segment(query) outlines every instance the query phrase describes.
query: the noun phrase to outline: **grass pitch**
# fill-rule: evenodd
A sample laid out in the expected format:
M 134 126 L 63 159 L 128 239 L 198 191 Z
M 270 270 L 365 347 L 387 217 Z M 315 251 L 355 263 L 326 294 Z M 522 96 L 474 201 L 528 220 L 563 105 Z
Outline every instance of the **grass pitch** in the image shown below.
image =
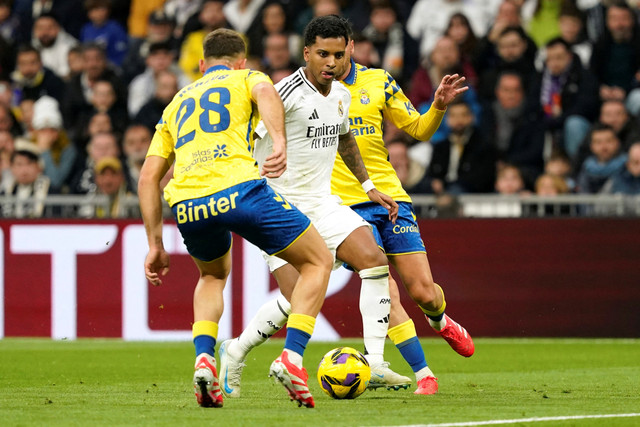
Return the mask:
M 254 350 L 249 356 L 243 376 L 242 398 L 226 399 L 222 409 L 205 409 L 197 406 L 191 383 L 194 355 L 191 343 L 134 343 L 111 340 L 54 341 L 41 339 L 0 339 L 0 424 L 4 426 L 51 425 L 139 425 L 170 426 L 206 424 L 228 426 L 309 426 L 404 425 L 462 423 L 543 417 L 640 413 L 640 340 L 588 339 L 476 339 L 476 354 L 469 359 L 457 356 L 442 339 L 422 339 L 430 367 L 439 378 L 440 392 L 432 396 L 415 396 L 411 390 L 391 391 L 368 391 L 353 401 L 333 400 L 322 392 L 315 378 L 317 364 L 327 351 L 341 344 L 361 348 L 361 342 L 352 340 L 335 343 L 311 343 L 304 357 L 310 376 L 310 387 L 316 401 L 316 409 L 299 408 L 288 400 L 285 390 L 267 377 L 270 362 L 281 352 L 283 340 L 274 340 Z M 520 422 L 515 425 L 640 426 L 640 416 L 623 418 L 554 420 L 543 422 Z M 396 349 L 388 342 L 385 356 L 395 371 L 414 377 Z

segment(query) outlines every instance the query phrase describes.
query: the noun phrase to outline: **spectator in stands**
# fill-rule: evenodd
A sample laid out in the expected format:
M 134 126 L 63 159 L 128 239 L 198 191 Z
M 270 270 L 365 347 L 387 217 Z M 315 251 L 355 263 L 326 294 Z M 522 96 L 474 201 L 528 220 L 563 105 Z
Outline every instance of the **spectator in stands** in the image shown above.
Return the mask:
M 447 28 L 444 35 L 452 38 L 458 46 L 460 53 L 460 61 L 464 70 L 467 84 L 477 89 L 478 77 L 473 65 L 478 53 L 479 45 L 478 39 L 472 29 L 468 17 L 462 13 L 454 13 L 451 17 Z
M 112 133 L 98 133 L 92 137 L 87 146 L 86 154 L 79 157 L 74 169 L 74 173 L 70 182 L 70 189 L 73 194 L 86 194 L 95 192 L 95 165 L 104 158 L 109 157 L 113 157 L 120 158 L 120 150 L 116 136 Z
M 292 56 L 289 49 L 289 44 L 288 37 L 284 34 L 270 34 L 265 39 L 265 47 L 264 62 L 263 66 L 267 74 L 271 76 L 275 72 L 281 70 L 287 70 L 289 75 L 296 70 L 299 66 L 292 60 Z
M 495 93 L 495 100 L 483 108 L 483 118 L 480 123 L 483 130 L 488 140 L 493 143 L 496 150 L 499 163 L 511 163 L 519 167 L 528 185 L 532 186 L 535 179 L 542 171 L 544 164 L 543 154 L 544 144 L 544 130 L 540 125 L 540 114 L 536 111 L 528 110 L 522 76 L 514 71 L 507 71 L 499 75 Z
M 11 75 L 14 87 L 14 94 L 17 94 L 15 101 L 19 103 L 23 98 L 36 100 L 42 96 L 48 95 L 54 98 L 60 103 L 62 100 L 64 88 L 64 82 L 57 75 L 47 68 L 43 67 L 40 54 L 35 48 L 29 45 L 22 45 L 18 50 L 16 63 L 17 67 Z
M 125 205 L 124 200 L 127 196 L 132 194 L 127 188 L 125 177 L 121 161 L 115 157 L 107 157 L 97 162 L 94 170 L 96 183 L 95 193 L 87 196 L 100 195 L 104 195 L 108 197 L 108 205 L 104 205 L 100 203 L 92 204 L 82 209 L 80 215 L 83 216 L 101 218 L 128 218 L 140 216 L 139 211 L 135 205 Z
M 628 157 L 625 168 L 618 173 L 614 174 L 610 180 L 606 185 L 605 191 L 612 193 L 618 193 L 630 195 L 640 195 L 640 142 L 636 142 L 629 147 Z
M 394 77 L 398 81 L 403 82 L 411 76 L 403 76 L 404 52 L 404 32 L 403 25 L 398 21 L 396 11 L 390 0 L 379 0 L 372 3 L 370 15 L 370 24 L 363 29 L 362 34 L 372 42 L 381 60 L 381 67 Z
M 24 218 L 37 218 L 42 216 L 44 212 L 44 203 L 49 191 L 49 178 L 42 173 L 38 148 L 30 142 L 25 140 L 18 140 L 15 145 L 15 149 L 11 156 L 10 177 L 3 183 L 0 194 L 15 196 L 14 203 L 5 203 L 0 207 L 3 217 Z
M 426 168 L 418 162 L 410 158 L 409 153 L 409 147 L 406 141 L 401 138 L 394 138 L 386 144 L 389 161 L 395 170 L 398 177 L 404 189 L 409 193 L 431 193 L 430 180 L 426 178 Z
M 99 45 L 93 44 L 83 45 L 83 57 L 84 69 L 82 73 L 73 77 L 67 85 L 63 112 L 67 129 L 78 130 L 78 120 L 82 112 L 91 109 L 92 94 L 95 83 L 101 80 L 106 80 L 110 81 L 117 97 L 115 103 L 119 107 L 126 108 L 127 90 L 123 82 L 114 69 L 108 66 L 104 50 Z M 73 135 L 74 138 L 78 135 Z
M 271 34 L 287 34 L 289 42 L 289 52 L 302 52 L 301 45 L 301 36 L 292 32 L 289 27 L 285 8 L 279 1 L 272 1 L 266 3 L 262 10 L 261 19 L 256 25 L 252 25 L 247 34 L 249 55 L 261 58 L 264 56 L 265 41 L 267 36 Z M 300 55 L 299 61 L 303 58 Z
M 640 141 L 640 123 L 632 118 L 627 111 L 623 102 L 618 100 L 610 100 L 602 103 L 600 109 L 599 123 L 611 126 L 615 132 L 621 144 L 621 150 L 626 153 L 633 142 Z M 584 161 L 591 153 L 588 135 L 581 144 L 574 162 L 574 170 L 579 171 Z
M 171 71 L 161 71 L 156 78 L 156 86 L 153 97 L 144 104 L 135 117 L 134 121 L 145 125 L 149 130 L 153 132 L 157 123 L 158 123 L 166 106 L 170 103 L 179 90 L 177 76 Z
M 225 5 L 223 11 L 227 21 L 230 24 L 231 28 L 243 34 L 247 34 L 248 30 L 253 26 L 256 26 L 261 18 L 261 10 L 266 0 L 228 0 Z
M 128 172 L 129 181 L 127 187 L 137 194 L 138 182 L 141 168 L 144 162 L 148 149 L 150 145 L 153 133 L 145 126 L 140 124 L 132 124 L 127 129 L 123 138 L 123 149 L 125 156 L 125 168 Z
M 500 194 L 505 195 L 514 195 L 527 194 L 528 192 L 526 188 L 524 179 L 520 170 L 517 166 L 509 164 L 504 164 L 498 169 L 495 181 L 495 191 Z
M 40 16 L 55 16 L 58 23 L 65 31 L 76 40 L 80 35 L 80 29 L 87 19 L 83 4 L 83 0 L 16 0 L 14 6 L 14 11 L 19 17 L 23 34 L 21 41 L 24 42 L 28 41 L 31 36 L 32 29 L 36 24 Z
M 16 119 L 10 107 L 4 104 L 0 104 L 0 131 L 7 131 L 11 132 L 15 136 L 21 135 L 21 128 L 19 123 Z
M 70 49 L 67 56 L 69 69 L 69 73 L 64 82 L 69 82 L 73 77 L 83 72 L 84 66 L 83 51 L 82 46 L 78 45 Z
M 592 155 L 587 158 L 582 166 L 577 178 L 577 189 L 579 193 L 595 194 L 601 192 L 607 180 L 624 169 L 627 158 L 626 154 L 620 150 L 620 142 L 615 132 L 610 126 L 602 124 L 598 124 L 591 130 L 590 137 L 590 144 Z
M 176 25 L 175 32 L 176 37 L 182 39 L 186 39 L 187 33 L 183 32 L 185 26 L 190 17 L 198 14 L 202 6 L 203 0 L 166 0 L 163 7 L 165 13 L 173 19 L 174 19 Z
M 198 21 L 201 28 L 186 35 L 182 44 L 181 49 L 179 63 L 180 67 L 189 78 L 194 81 L 201 77 L 199 69 L 199 61 L 203 56 L 203 48 L 202 46 L 204 38 L 209 32 L 219 28 L 223 28 L 227 26 L 227 22 L 223 11 L 224 1 L 220 0 L 204 0 L 201 8 L 198 14 Z
M 68 57 L 68 53 L 71 48 L 77 45 L 78 41 L 62 29 L 54 15 L 48 14 L 43 14 L 37 18 L 34 24 L 33 29 L 32 45 L 40 51 L 42 63 L 46 67 L 52 70 L 60 78 L 65 79 L 69 74 Z
M 521 16 L 521 7 L 516 0 L 502 0 L 498 7 L 496 16 L 489 30 L 485 33 L 476 33 L 481 37 L 478 46 L 478 53 L 475 58 L 474 67 L 479 75 L 482 75 L 487 69 L 496 68 L 504 61 L 498 51 L 498 40 L 506 29 L 516 27 L 524 28 L 526 25 Z M 520 34 L 525 40 L 525 46 L 523 55 L 525 64 L 529 64 L 534 60 L 537 49 L 535 42 L 524 32 Z M 494 90 L 491 87 L 489 91 Z
M 603 37 L 594 45 L 591 61 L 591 69 L 597 78 L 600 86 L 600 100 L 624 100 L 627 94 L 638 82 L 635 75 L 640 69 L 640 33 L 636 17 L 632 9 L 623 2 L 617 2 L 610 5 L 606 11 L 606 30 Z
M 446 74 L 457 74 L 464 76 L 466 71 L 460 62 L 460 53 L 457 44 L 449 37 L 443 36 L 436 43 L 429 57 L 424 60 L 412 77 L 410 90 L 407 96 L 415 107 L 421 114 L 426 112 L 430 107 L 433 100 L 433 95 L 438 84 Z M 461 99 L 471 107 L 475 118 L 480 117 L 481 109 L 475 90 L 471 87 L 461 95 Z M 436 143 L 444 141 L 449 135 L 448 121 L 446 119 L 446 113 L 441 125 L 431 138 L 431 142 Z
M 83 135 L 87 134 L 88 125 L 92 117 L 98 113 L 106 113 L 110 119 L 113 132 L 119 135 L 123 134 L 128 124 L 129 119 L 125 108 L 116 102 L 116 94 L 112 83 L 108 80 L 98 80 L 93 85 L 90 103 L 90 107 L 81 113 L 81 117 L 78 120 L 78 127 L 74 135 Z
M 10 170 L 10 166 L 11 156 L 14 150 L 14 137 L 10 132 L 6 131 L 0 131 L 0 186 L 4 185 L 8 177 L 11 173 Z
M 167 44 L 173 55 L 174 61 L 177 57 L 180 50 L 180 42 L 173 34 L 175 27 L 175 21 L 162 10 L 157 10 L 149 15 L 148 28 L 146 38 L 137 38 L 130 41 L 127 55 L 122 65 L 123 74 L 126 82 L 131 82 L 133 78 L 144 72 L 147 65 L 147 59 L 152 45 L 159 44 Z
M 0 38 L 2 38 L 10 45 L 15 45 L 23 41 L 21 38 L 21 25 L 18 15 L 12 13 L 13 0 L 0 0 Z
M 550 41 L 546 47 L 546 55 L 545 68 L 536 81 L 533 90 L 533 102 L 539 102 L 544 118 L 544 125 L 547 131 L 553 139 L 554 148 L 563 148 L 572 159 L 576 156 L 579 146 L 587 134 L 591 121 L 597 117 L 597 82 L 591 73 L 583 68 L 578 58 L 574 55 L 569 46 L 563 39 L 557 38 Z
M 89 118 L 88 125 L 81 129 L 81 134 L 77 135 L 74 144 L 77 147 L 81 147 L 80 149 L 84 150 L 92 137 L 98 133 L 107 132 L 112 133 L 114 131 L 111 118 L 107 112 L 97 112 Z
M 310 6 L 308 7 L 298 14 L 295 23 L 295 32 L 302 35 L 305 27 L 314 17 L 332 15 L 330 14 L 342 15 L 341 6 L 340 2 L 337 0 L 307 0 Z
M 149 45 L 149 51 L 146 60 L 146 68 L 143 73 L 135 77 L 129 85 L 128 111 L 129 117 L 134 118 L 139 112 L 141 107 L 153 98 L 157 87 L 159 76 L 161 73 L 169 71 L 178 78 L 178 87 L 181 88 L 191 83 L 190 79 L 178 66 L 175 62 L 175 57 L 170 45 L 168 42 L 160 42 Z
M 546 173 L 544 173 L 537 178 L 535 184 L 535 193 L 540 196 L 555 196 L 561 194 L 565 194 L 569 192 L 568 184 L 559 176 Z
M 372 42 L 360 33 L 354 33 L 352 38 L 355 42 L 352 57 L 355 62 L 369 68 L 373 67 L 378 68 L 380 67 L 380 58 Z
M 161 9 L 166 1 L 162 0 L 131 0 L 131 3 L 127 23 L 128 33 L 131 38 L 130 42 L 141 41 L 150 35 L 151 17 L 153 14 L 158 12 L 164 15 L 164 13 Z
M 534 63 L 535 49 L 531 54 L 529 48 L 529 40 L 522 27 L 516 26 L 511 26 L 504 29 L 497 38 L 495 48 L 497 55 L 495 62 L 491 65 L 479 71 L 479 95 L 484 101 L 489 101 L 493 100 L 498 75 L 506 71 L 511 71 L 519 73 L 523 78 L 523 82 L 528 82 L 534 79 L 535 73 Z M 485 48 L 480 52 L 481 57 L 490 56 L 490 48 Z
M 433 146 L 433 153 L 427 172 L 433 192 L 437 194 L 444 192 L 455 194 L 472 193 L 483 193 L 490 192 L 494 184 L 496 159 L 494 149 L 474 124 L 475 119 L 471 106 L 462 100 L 457 100 L 449 105 L 446 120 L 451 132 L 446 140 Z
M 484 0 L 418 0 L 415 4 L 407 21 L 406 26 L 409 35 L 420 42 L 420 55 L 428 55 L 434 47 L 436 42 L 445 32 L 451 16 L 456 13 L 464 13 L 470 20 L 474 33 L 479 34 L 485 34 L 492 15 L 494 5 Z
M 572 174 L 572 165 L 570 160 L 566 154 L 559 151 L 551 154 L 545 163 L 544 172 L 546 174 L 557 176 L 563 179 L 567 185 L 569 192 L 574 192 L 576 184 Z
M 34 103 L 32 123 L 33 129 L 33 137 L 39 150 L 44 166 L 44 173 L 50 180 L 51 192 L 56 193 L 65 191 L 67 182 L 72 172 L 77 153 L 75 146 L 71 143 L 63 125 L 63 121 L 58 104 L 52 97 L 44 96 Z
M 85 6 L 89 20 L 82 28 L 81 33 L 80 40 L 83 44 L 90 43 L 97 43 L 102 45 L 110 62 L 119 67 L 122 63 L 127 52 L 128 42 L 128 35 L 124 28 L 116 21 L 110 18 L 111 4 L 111 0 L 85 0 Z
M 543 46 L 552 39 L 560 36 L 559 20 L 561 8 L 566 1 L 557 1 L 535 0 L 535 6 L 534 13 L 528 23 L 528 34 L 533 39 L 537 46 Z

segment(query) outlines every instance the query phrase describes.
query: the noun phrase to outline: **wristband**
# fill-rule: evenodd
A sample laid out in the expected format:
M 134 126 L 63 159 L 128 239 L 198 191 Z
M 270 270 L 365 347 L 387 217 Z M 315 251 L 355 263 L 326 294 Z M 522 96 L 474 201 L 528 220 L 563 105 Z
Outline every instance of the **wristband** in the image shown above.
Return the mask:
M 376 188 L 371 179 L 369 179 L 367 180 L 361 184 L 363 189 L 365 193 L 367 193 L 372 190 Z

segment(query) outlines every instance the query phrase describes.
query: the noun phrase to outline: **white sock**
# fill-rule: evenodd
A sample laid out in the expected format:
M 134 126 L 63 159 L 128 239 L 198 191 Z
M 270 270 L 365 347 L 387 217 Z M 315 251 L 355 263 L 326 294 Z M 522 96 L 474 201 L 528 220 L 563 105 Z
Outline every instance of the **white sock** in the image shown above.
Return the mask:
M 426 367 L 421 369 L 417 372 L 415 374 L 416 378 L 416 382 L 418 382 L 422 379 L 426 377 L 431 376 L 435 377 L 435 376 L 428 366 Z
M 286 324 L 288 316 L 291 312 L 291 304 L 281 295 L 276 299 L 269 301 L 262 306 L 254 316 L 238 338 L 229 343 L 227 350 L 231 356 L 237 359 L 244 360 L 249 352 L 255 347 L 263 343 Z
M 447 324 L 446 317 L 444 315 L 440 321 L 435 321 L 427 317 L 430 326 L 438 331 L 440 331 L 445 328 L 446 324 Z
M 388 265 L 384 265 L 362 270 L 359 273 L 362 281 L 359 305 L 363 323 L 363 333 L 364 343 L 367 354 L 367 358 L 373 366 L 383 361 L 385 339 L 388 331 L 390 309 L 389 278 L 389 269 Z
M 288 349 L 284 349 L 283 352 L 287 352 L 288 354 L 288 360 L 295 365 L 299 367 L 303 367 L 303 356 L 298 353 L 292 350 Z

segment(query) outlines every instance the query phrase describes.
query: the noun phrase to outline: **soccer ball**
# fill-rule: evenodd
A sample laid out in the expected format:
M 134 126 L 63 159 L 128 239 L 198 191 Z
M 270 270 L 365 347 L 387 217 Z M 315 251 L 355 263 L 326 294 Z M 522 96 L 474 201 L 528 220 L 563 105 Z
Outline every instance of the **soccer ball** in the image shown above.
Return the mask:
M 335 399 L 353 399 L 361 395 L 366 389 L 369 383 L 371 375 L 370 367 L 364 355 L 355 349 L 348 347 L 339 347 L 332 350 L 325 354 L 320 363 L 318 368 L 317 379 L 322 389 L 330 396 Z

